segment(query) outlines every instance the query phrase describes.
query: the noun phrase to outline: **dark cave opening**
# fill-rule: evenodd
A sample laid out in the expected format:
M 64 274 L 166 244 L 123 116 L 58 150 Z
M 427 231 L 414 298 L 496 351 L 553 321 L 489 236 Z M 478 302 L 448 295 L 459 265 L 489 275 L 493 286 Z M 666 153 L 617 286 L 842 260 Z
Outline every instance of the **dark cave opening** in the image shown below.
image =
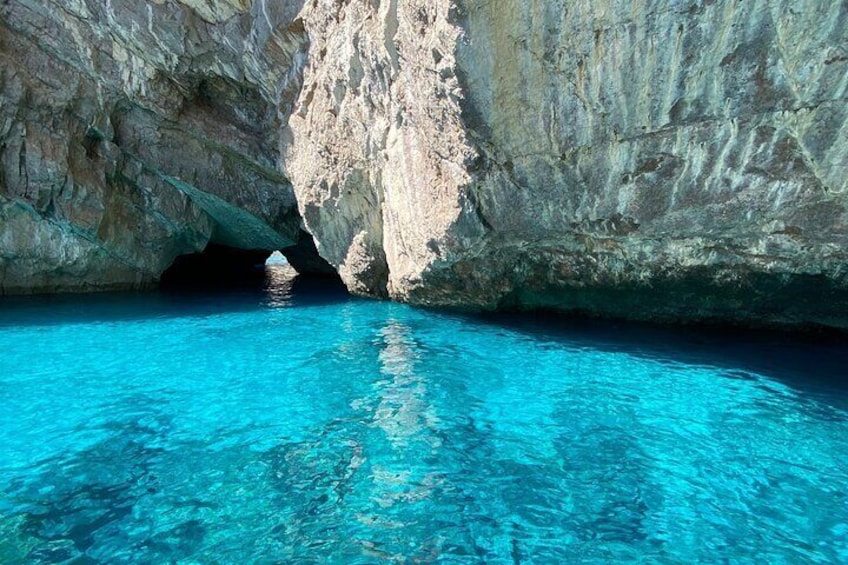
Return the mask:
M 335 288 L 342 286 L 341 280 L 335 269 L 319 255 L 311 235 L 301 229 L 296 245 L 279 250 L 286 260 L 281 263 L 275 262 L 265 264 L 273 252 L 265 249 L 247 250 L 210 242 L 203 251 L 179 256 L 163 274 L 160 280 L 160 287 L 164 289 L 190 290 L 195 289 L 257 288 L 264 288 L 269 276 L 269 269 L 290 269 L 292 278 L 296 277 L 302 283 L 314 279 L 322 279 L 322 287 L 329 283 Z
M 202 252 L 178 256 L 162 276 L 160 282 L 162 288 L 177 288 L 181 289 L 256 286 L 260 286 L 265 279 L 265 262 L 272 252 L 265 250 L 242 250 L 218 244 L 210 243 Z

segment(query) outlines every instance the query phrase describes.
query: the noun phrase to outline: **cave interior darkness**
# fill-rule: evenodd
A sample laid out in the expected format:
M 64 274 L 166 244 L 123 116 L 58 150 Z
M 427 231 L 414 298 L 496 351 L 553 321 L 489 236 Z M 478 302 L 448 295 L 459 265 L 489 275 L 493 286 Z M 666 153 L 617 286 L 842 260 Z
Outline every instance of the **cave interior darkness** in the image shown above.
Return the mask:
M 249 250 L 232 247 L 212 242 L 200 252 L 178 256 L 171 265 L 162 275 L 160 282 L 160 288 L 186 290 L 212 288 L 250 287 L 261 286 L 266 278 L 266 262 L 275 250 L 259 249 Z M 279 250 L 293 269 L 298 272 L 298 277 L 340 280 L 335 269 L 319 256 L 311 236 L 302 230 L 298 242 L 293 246 Z

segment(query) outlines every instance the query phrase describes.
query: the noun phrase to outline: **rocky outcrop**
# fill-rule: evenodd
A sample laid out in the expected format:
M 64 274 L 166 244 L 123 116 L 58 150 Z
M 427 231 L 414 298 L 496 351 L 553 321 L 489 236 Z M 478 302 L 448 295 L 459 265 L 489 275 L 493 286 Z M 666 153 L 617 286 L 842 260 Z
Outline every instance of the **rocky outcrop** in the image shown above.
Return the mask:
M 351 291 L 429 305 L 482 309 L 542 307 L 650 319 L 722 319 L 848 327 L 848 50 L 848 6 L 844 3 L 691 0 L 638 2 L 553 0 L 416 0 L 273 2 L 250 0 L 68 2 L 9 0 L 0 7 L 0 250 L 0 280 L 5 291 L 153 284 L 176 256 L 217 244 L 240 249 L 275 249 L 298 245 L 294 259 L 321 271 L 331 264 Z
M 301 225 L 291 186 L 279 169 L 279 133 L 296 94 L 308 37 L 296 17 L 298 6 L 230 1 L 211 2 L 61 1 L 15 0 L 0 4 L 0 287 L 4 293 L 137 287 L 154 284 L 177 256 L 203 250 L 209 242 L 245 249 L 279 249 L 296 243 Z
M 303 91 L 289 124 L 294 133 L 286 162 L 304 218 L 325 256 L 337 266 L 350 287 L 381 291 L 384 276 L 389 296 L 421 304 L 491 309 L 542 307 L 641 318 L 680 320 L 712 318 L 767 322 L 812 322 L 846 327 L 848 112 L 847 5 L 787 2 L 576 2 L 563 0 L 468 2 L 384 2 L 379 8 L 326 2 L 306 19 L 320 56 L 310 56 Z

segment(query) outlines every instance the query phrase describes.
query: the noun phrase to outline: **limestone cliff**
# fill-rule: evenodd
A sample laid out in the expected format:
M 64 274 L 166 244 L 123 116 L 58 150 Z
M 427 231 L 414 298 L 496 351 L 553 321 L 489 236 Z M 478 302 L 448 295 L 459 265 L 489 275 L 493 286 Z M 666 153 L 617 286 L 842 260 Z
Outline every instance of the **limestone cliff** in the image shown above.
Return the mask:
M 691 0 L 638 2 L 563 0 L 324 0 L 272 2 L 248 0 L 64 2 L 9 0 L 0 6 L 0 282 L 6 291 L 153 283 L 177 255 L 199 250 L 209 242 L 250 250 L 294 246 L 327 259 L 353 292 L 433 305 L 491 309 L 544 307 L 650 319 L 721 319 L 848 326 L 848 2 Z
M 279 249 L 297 242 L 300 224 L 291 186 L 280 170 L 279 133 L 299 88 L 299 72 L 307 49 L 307 35 L 297 17 L 298 6 L 230 1 L 211 2 L 14 0 L 0 3 L 0 287 L 4 293 L 145 286 L 155 283 L 177 256 L 201 250 L 210 242 L 248 249 Z

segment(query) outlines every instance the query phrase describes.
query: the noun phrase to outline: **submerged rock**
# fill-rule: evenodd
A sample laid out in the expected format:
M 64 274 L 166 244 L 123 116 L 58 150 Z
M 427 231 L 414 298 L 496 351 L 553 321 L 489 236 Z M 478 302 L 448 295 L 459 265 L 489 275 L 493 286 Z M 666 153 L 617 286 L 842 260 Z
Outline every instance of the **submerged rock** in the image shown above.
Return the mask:
M 843 3 L 668 1 L 634 3 L 551 0 L 388 0 L 377 2 L 218 0 L 199 2 L 38 2 L 11 0 L 0 8 L 0 283 L 5 292 L 154 284 L 176 256 L 201 251 L 209 242 L 240 249 L 290 249 L 292 265 L 319 272 L 335 269 L 352 292 L 430 305 L 483 309 L 541 307 L 626 317 L 671 320 L 714 319 L 848 327 L 848 195 L 848 8 Z

